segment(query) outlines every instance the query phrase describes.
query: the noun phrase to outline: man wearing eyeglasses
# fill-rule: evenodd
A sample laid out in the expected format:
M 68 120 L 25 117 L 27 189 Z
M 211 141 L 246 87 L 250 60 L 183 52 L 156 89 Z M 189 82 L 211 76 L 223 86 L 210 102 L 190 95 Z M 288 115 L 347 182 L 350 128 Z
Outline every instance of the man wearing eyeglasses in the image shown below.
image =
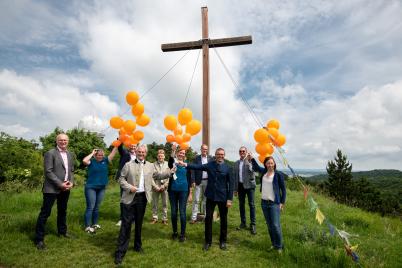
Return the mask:
M 239 150 L 240 159 L 235 162 L 234 167 L 234 194 L 238 196 L 239 200 L 239 206 L 241 223 L 237 230 L 246 229 L 247 227 L 246 223 L 245 200 L 247 196 L 250 213 L 250 230 L 251 234 L 256 235 L 256 222 L 255 205 L 254 201 L 256 184 L 255 180 L 255 176 L 253 171 L 251 162 L 248 161 L 247 157 L 247 149 L 245 146 L 241 146 Z
M 215 160 L 212 161 L 205 164 L 188 164 L 180 160 L 177 164 L 187 167 L 187 169 L 206 171 L 208 175 L 208 183 L 205 191 L 206 203 L 205 234 L 205 242 L 203 248 L 204 251 L 208 251 L 212 243 L 212 227 L 213 213 L 216 206 L 218 206 L 220 217 L 220 249 L 225 250 L 227 249 L 226 245 L 227 237 L 227 218 L 228 208 L 232 207 L 233 193 L 233 181 L 231 169 L 225 162 L 225 152 L 223 148 L 218 148 L 215 152 Z

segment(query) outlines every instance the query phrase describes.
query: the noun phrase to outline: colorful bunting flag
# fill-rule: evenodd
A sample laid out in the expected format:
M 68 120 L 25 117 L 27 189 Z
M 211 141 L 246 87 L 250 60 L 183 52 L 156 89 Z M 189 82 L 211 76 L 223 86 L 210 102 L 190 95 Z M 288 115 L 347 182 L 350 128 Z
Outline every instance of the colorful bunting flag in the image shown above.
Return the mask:
M 335 235 L 335 228 L 328 220 L 327 218 L 326 223 L 329 229 L 330 234 L 333 236 Z
M 308 192 L 308 188 L 305 186 L 303 190 L 304 190 L 304 200 L 306 201 L 307 200 Z
M 318 207 L 318 205 L 310 195 L 309 202 L 311 212 L 315 211 Z
M 320 226 L 323 222 L 325 218 L 325 217 L 322 212 L 321 212 L 319 208 L 317 208 L 316 211 L 316 220 L 319 222 Z

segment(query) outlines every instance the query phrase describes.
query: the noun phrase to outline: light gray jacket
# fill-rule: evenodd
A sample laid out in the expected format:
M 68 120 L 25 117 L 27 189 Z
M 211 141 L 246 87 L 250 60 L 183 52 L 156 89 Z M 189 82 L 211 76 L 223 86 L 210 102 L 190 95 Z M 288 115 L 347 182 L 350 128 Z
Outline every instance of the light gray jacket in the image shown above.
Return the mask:
M 123 191 L 121 199 L 121 203 L 126 204 L 130 204 L 133 200 L 136 194 L 130 191 L 133 186 L 139 187 L 141 171 L 140 164 L 137 160 L 133 160 L 126 163 L 123 168 L 120 175 L 119 181 L 121 188 L 122 186 Z M 143 168 L 144 182 L 144 187 L 146 195 L 147 201 L 149 204 L 152 200 L 152 183 L 154 171 L 155 171 L 153 163 L 145 161 Z
M 243 187 L 246 189 L 253 189 L 256 187 L 255 176 L 252 168 L 252 164 L 246 159 L 244 159 L 243 164 L 242 174 L 243 182 Z M 237 160 L 234 165 L 233 172 L 234 172 L 233 177 L 234 175 L 234 191 L 238 191 L 239 175 L 239 170 L 240 160 Z
M 165 161 L 161 164 L 157 163 L 159 162 L 157 161 L 153 163 L 154 167 L 154 171 L 152 183 L 153 190 L 155 190 L 156 187 L 159 187 L 163 185 L 166 190 L 167 190 L 169 182 L 169 179 L 171 174 L 170 170 L 168 166 L 168 162 L 166 161 Z
M 56 147 L 46 152 L 44 156 L 44 174 L 45 178 L 42 190 L 44 194 L 45 193 L 60 193 L 67 169 L 68 173 L 68 181 L 74 183 L 73 173 L 74 171 L 74 158 L 72 154 L 67 150 L 68 167 L 65 167 L 62 157 L 60 153 Z

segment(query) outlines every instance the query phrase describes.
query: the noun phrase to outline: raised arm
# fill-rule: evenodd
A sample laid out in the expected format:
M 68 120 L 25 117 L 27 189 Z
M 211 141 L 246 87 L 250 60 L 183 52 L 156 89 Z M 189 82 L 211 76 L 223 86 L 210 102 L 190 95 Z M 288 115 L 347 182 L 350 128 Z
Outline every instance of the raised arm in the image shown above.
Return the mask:
M 83 161 L 83 164 L 87 166 L 90 165 L 90 160 L 93 156 L 95 154 L 96 150 L 94 149 L 90 154 L 83 158 L 85 159 L 81 160 Z
M 258 165 L 258 164 L 254 158 L 252 158 L 251 161 L 252 167 L 255 172 L 258 172 L 262 174 L 266 172 L 266 168 L 264 168 Z
M 113 148 L 111 152 L 108 156 L 108 161 L 111 162 L 115 156 L 118 150 L 118 147 L 113 147 Z

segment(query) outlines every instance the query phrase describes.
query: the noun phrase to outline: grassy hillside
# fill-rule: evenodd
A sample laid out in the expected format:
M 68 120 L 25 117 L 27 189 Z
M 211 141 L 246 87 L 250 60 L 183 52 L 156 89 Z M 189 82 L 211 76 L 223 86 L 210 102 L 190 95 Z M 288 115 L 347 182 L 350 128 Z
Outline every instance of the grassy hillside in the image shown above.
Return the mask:
M 146 218 L 143 228 L 143 247 L 146 254 L 140 255 L 133 251 L 133 238 L 130 242 L 130 248 L 123 262 L 124 267 L 134 266 L 139 267 L 288 267 L 356 267 L 350 257 L 346 255 L 341 240 L 337 237 L 330 236 L 326 226 L 317 223 L 304 200 L 302 192 L 289 191 L 285 210 L 282 215 L 282 224 L 286 249 L 282 255 L 267 251 L 271 246 L 261 210 L 258 193 L 256 200 L 257 214 L 257 236 L 252 236 L 248 231 L 235 231 L 239 223 L 238 200 L 236 199 L 233 208 L 229 210 L 228 229 L 228 251 L 221 251 L 218 246 L 219 224 L 214 224 L 213 246 L 209 252 L 202 252 L 203 236 L 203 224 L 187 225 L 187 241 L 182 244 L 169 239 L 172 226 L 154 225 L 149 224 L 150 216 L 150 206 L 147 207 Z M 73 241 L 56 237 L 56 208 L 48 221 L 45 242 L 49 248 L 43 252 L 36 250 L 32 241 L 36 219 L 41 205 L 41 193 L 38 191 L 20 194 L 0 193 L 0 267 L 113 267 L 113 254 L 119 229 L 115 225 L 119 211 L 119 189 L 117 185 L 111 185 L 107 190 L 106 196 L 101 208 L 100 221 L 102 228 L 96 235 L 89 235 L 83 232 L 83 217 L 85 201 L 82 187 L 74 189 L 70 198 L 68 213 L 68 221 L 69 231 L 77 237 Z M 400 220 L 380 216 L 337 204 L 326 198 L 313 194 L 323 213 L 336 226 L 360 237 L 352 238 L 352 244 L 359 244 L 357 251 L 363 267 L 400 267 L 402 260 L 402 235 L 401 231 L 402 225 Z

